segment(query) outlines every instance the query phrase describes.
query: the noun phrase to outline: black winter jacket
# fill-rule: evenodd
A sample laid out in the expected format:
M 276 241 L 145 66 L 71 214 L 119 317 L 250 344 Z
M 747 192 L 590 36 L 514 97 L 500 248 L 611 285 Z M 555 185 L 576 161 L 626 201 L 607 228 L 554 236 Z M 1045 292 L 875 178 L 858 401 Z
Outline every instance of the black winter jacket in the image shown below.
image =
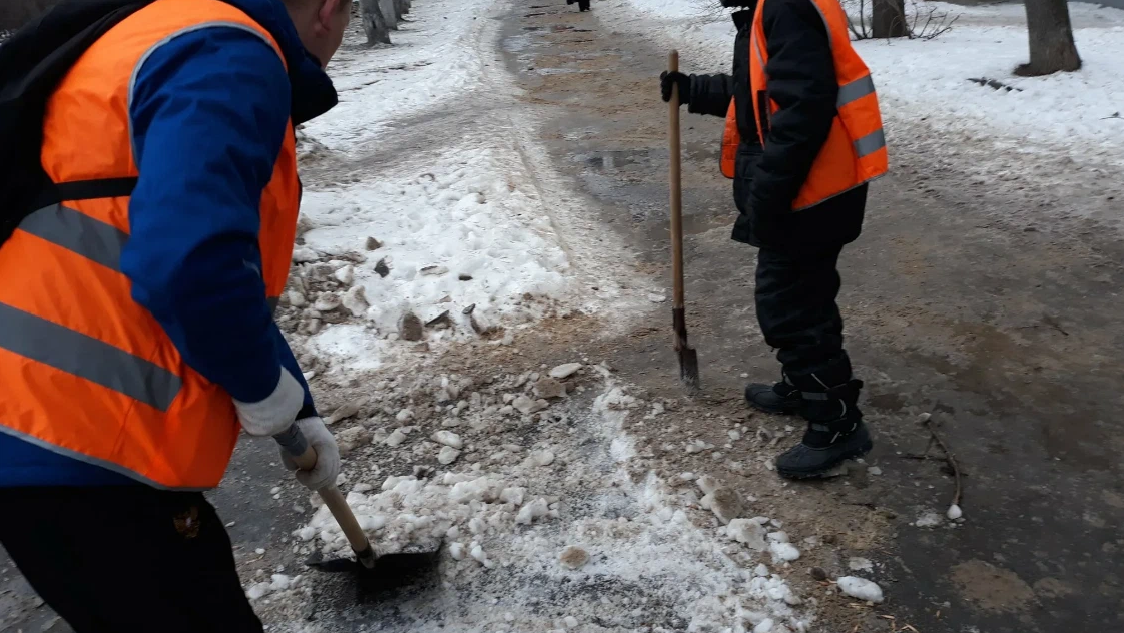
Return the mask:
M 769 60 L 766 65 L 768 95 L 781 108 L 769 118 L 764 144 L 758 139 L 749 86 L 750 35 L 754 9 L 733 13 L 737 32 L 731 75 L 692 75 L 688 112 L 724 117 L 732 96 L 734 100 L 741 143 L 737 152 L 733 192 L 739 215 L 731 237 L 740 242 L 792 254 L 810 253 L 854 241 L 861 232 L 868 186 L 862 186 L 797 213 L 790 208 L 831 128 L 838 88 L 825 25 L 811 0 L 767 0 L 762 18 Z

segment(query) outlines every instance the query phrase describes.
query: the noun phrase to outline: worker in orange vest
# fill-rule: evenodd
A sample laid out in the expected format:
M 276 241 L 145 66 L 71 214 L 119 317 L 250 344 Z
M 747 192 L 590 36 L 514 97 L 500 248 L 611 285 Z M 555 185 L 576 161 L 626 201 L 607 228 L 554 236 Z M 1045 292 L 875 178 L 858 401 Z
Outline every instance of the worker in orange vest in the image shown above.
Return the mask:
M 668 102 L 674 86 L 690 112 L 727 118 L 721 154 L 721 172 L 733 180 L 734 199 L 739 211 L 732 239 L 758 247 L 755 299 L 758 322 L 767 344 L 777 350 L 783 378 L 774 385 L 749 384 L 744 392 L 750 406 L 775 414 L 800 414 L 808 422 L 801 443 L 776 458 L 777 473 L 790 478 L 815 478 L 847 459 L 865 455 L 873 444 L 857 403 L 863 382 L 854 378 L 850 359 L 843 347 L 843 323 L 835 300 L 841 284 L 836 263 L 843 247 L 860 236 L 869 182 L 887 172 L 888 158 L 878 102 L 870 72 L 850 43 L 847 17 L 837 0 L 723 0 L 723 6 L 738 9 L 732 16 L 737 30 L 731 75 L 695 75 L 667 71 L 661 75 L 662 97 Z
M 314 491 L 335 483 L 340 467 L 339 449 L 316 409 L 297 361 L 270 314 L 286 284 L 294 246 L 300 196 L 294 128 L 335 106 L 337 94 L 324 69 L 340 45 L 352 10 L 350 0 L 87 0 L 60 4 L 0 47 L 0 106 L 27 120 L 0 123 L 11 171 L 0 177 L 4 208 L 0 210 L 0 414 L 0 541 L 35 591 L 79 633 L 263 631 L 242 590 L 224 525 L 200 492 L 218 486 L 241 431 L 256 437 L 282 436 L 295 424 L 320 456 L 315 470 L 297 472 L 298 481 Z

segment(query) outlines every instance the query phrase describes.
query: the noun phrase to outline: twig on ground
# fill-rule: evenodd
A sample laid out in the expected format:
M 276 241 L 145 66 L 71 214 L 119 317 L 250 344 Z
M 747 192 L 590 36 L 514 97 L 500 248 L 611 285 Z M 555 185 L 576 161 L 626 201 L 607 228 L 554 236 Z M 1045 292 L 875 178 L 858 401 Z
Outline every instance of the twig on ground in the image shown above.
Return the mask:
M 945 453 L 945 458 L 953 472 L 955 483 L 955 492 L 951 504 L 959 507 L 962 493 L 962 479 L 958 464 L 954 455 L 937 431 L 933 423 L 931 418 L 926 418 L 924 422 L 930 433 L 932 440 L 936 442 Z

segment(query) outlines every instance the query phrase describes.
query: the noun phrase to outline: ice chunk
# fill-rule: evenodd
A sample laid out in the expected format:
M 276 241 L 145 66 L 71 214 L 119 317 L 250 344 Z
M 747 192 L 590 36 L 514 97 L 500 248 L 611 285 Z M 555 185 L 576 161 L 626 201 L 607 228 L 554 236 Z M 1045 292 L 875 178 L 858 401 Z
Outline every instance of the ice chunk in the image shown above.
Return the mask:
M 545 498 L 541 498 L 529 503 L 521 508 L 516 517 L 515 521 L 517 524 L 530 525 L 535 518 L 540 518 L 546 515 L 549 510 L 549 506 Z
M 449 446 L 444 446 L 439 452 L 437 460 L 441 465 L 449 465 L 456 461 L 460 454 L 460 451 Z
M 434 433 L 430 438 L 436 443 L 459 450 L 463 448 L 463 442 L 459 435 L 450 431 L 441 430 Z
M 875 603 L 879 603 L 883 602 L 884 598 L 883 592 L 879 585 L 873 582 L 862 578 L 850 576 L 837 578 L 836 583 L 837 587 L 846 595 L 857 599 Z
M 557 366 L 550 370 L 549 375 L 552 378 L 560 380 L 568 378 L 578 372 L 582 366 L 580 363 L 570 363 Z
M 755 551 L 763 551 L 766 546 L 764 538 L 765 531 L 760 524 L 747 519 L 735 519 L 730 521 L 726 529 L 727 535 L 732 539 L 745 545 Z
M 800 558 L 800 552 L 796 547 L 789 543 L 783 543 L 773 542 L 769 544 L 770 553 L 776 561 L 792 562 Z

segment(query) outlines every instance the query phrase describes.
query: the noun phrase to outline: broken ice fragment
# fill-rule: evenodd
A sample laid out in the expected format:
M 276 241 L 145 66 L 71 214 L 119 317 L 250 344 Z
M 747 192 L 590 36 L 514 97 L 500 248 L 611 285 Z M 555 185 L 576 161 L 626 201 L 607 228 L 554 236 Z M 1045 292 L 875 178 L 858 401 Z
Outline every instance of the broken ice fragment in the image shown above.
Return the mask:
M 557 366 L 550 370 L 549 375 L 552 378 L 563 380 L 571 376 L 581 369 L 582 365 L 579 363 L 570 363 Z
M 846 595 L 861 600 L 874 603 L 879 603 L 883 602 L 884 598 L 883 592 L 879 585 L 871 581 L 861 578 L 850 576 L 837 578 L 836 584 L 840 591 Z

